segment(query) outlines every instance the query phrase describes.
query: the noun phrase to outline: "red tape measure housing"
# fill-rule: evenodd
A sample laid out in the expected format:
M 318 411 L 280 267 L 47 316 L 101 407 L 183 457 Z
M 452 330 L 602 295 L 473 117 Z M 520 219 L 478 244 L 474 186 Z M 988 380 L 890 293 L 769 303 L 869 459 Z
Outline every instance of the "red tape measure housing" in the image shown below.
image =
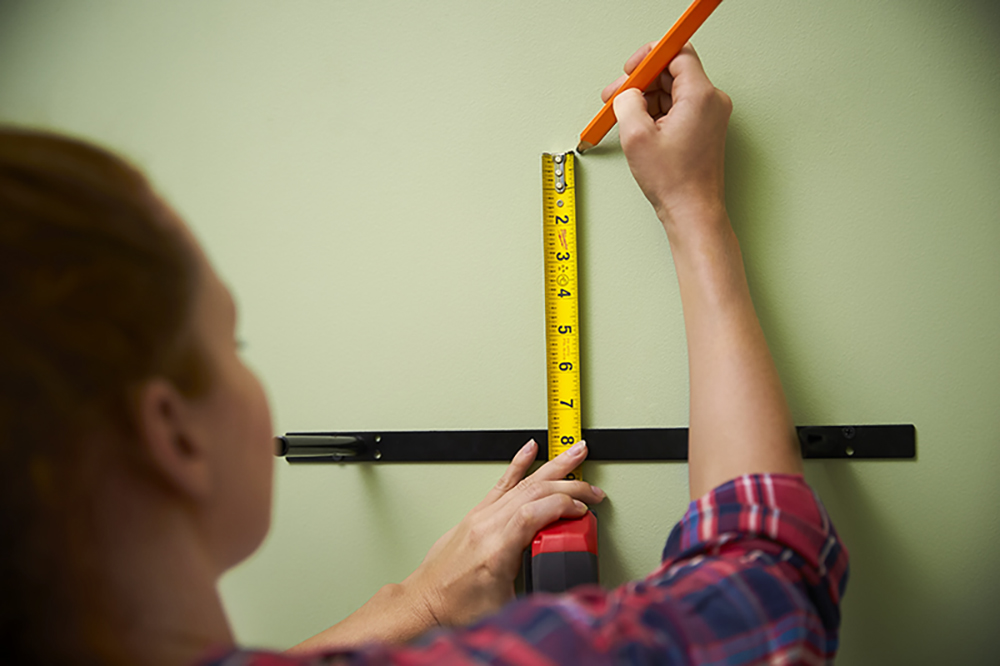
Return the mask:
M 589 510 L 586 515 L 579 519 L 559 520 L 545 528 L 535 535 L 532 545 L 532 556 L 543 553 L 566 552 L 590 552 L 596 556 L 598 552 L 597 521 L 596 516 Z

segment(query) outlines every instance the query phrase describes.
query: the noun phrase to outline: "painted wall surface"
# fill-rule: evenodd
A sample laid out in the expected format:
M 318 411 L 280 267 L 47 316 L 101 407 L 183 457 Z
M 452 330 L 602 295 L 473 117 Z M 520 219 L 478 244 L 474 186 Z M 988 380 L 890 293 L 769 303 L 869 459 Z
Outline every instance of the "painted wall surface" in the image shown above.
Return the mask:
M 684 0 L 507 2 L 98 1 L 0 2 L 0 119 L 83 134 L 122 151 L 142 166 L 198 235 L 240 300 L 246 355 L 270 388 L 277 430 L 543 428 L 545 423 L 539 155 L 568 149 L 599 106 L 598 93 L 637 45 L 660 37 L 687 5 Z M 810 462 L 806 467 L 852 553 L 852 576 L 844 606 L 841 664 L 995 663 L 1000 623 L 1000 491 L 1000 13 L 994 0 L 796 2 L 729 0 L 694 39 L 713 81 L 736 100 L 727 155 L 730 210 L 745 252 L 752 291 L 799 424 L 914 422 L 918 431 L 918 460 L 904 462 Z M 502 471 L 502 464 L 290 467 L 279 460 L 273 530 L 263 549 L 224 579 L 223 592 L 239 639 L 253 645 L 285 647 L 341 619 L 384 584 L 410 573 L 431 543 L 480 499 Z M 579 162 L 586 424 L 597 427 L 681 426 L 687 423 L 686 351 L 679 299 L 665 235 L 631 178 L 614 134 Z M 601 508 L 603 578 L 611 585 L 648 573 L 688 499 L 685 464 L 592 464 L 586 473 L 611 496 Z

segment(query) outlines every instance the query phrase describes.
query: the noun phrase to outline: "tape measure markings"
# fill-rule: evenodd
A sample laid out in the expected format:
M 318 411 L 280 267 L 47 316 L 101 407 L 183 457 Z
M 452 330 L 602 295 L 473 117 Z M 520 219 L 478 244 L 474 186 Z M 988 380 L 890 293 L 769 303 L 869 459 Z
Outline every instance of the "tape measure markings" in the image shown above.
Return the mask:
M 542 154 L 543 189 L 543 221 L 546 324 L 549 460 L 570 447 L 582 436 L 579 345 L 578 264 L 577 258 L 574 154 Z M 583 479 L 579 467 L 566 478 Z

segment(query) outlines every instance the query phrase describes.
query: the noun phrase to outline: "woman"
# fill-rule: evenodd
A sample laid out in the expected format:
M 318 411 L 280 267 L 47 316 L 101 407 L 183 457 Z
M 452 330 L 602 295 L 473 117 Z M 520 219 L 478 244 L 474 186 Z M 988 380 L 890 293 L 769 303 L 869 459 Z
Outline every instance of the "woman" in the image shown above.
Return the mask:
M 519 555 L 536 530 L 558 517 L 580 515 L 604 493 L 584 483 L 562 480 L 587 454 L 579 445 L 522 481 L 536 448 L 529 442 L 480 505 L 435 545 L 419 568 L 401 584 L 386 586 L 357 613 L 284 656 L 236 650 L 215 588 L 221 573 L 256 549 L 268 528 L 271 488 L 271 426 L 264 392 L 236 353 L 233 300 L 184 225 L 129 166 L 93 147 L 49 136 L 5 130 L 0 138 L 0 260 L 3 318 L 0 328 L 0 439 L 3 449 L 4 550 L 2 662 L 26 663 L 241 664 L 355 662 L 445 663 L 450 662 L 551 663 L 631 661 L 741 663 L 816 663 L 833 657 L 848 559 L 824 511 L 801 478 L 801 461 L 787 405 L 749 297 L 740 252 L 725 211 L 722 163 L 730 99 L 710 84 L 693 49 L 687 46 L 647 93 L 625 92 L 615 100 L 623 150 L 640 187 L 656 209 L 670 240 L 684 307 L 691 374 L 690 474 L 691 508 L 670 537 L 661 567 L 646 579 L 612 591 L 594 589 L 509 603 Z M 646 55 L 647 45 L 626 62 L 627 73 Z M 400 646 L 435 626 L 453 627 Z M 603 91 L 607 100 L 621 79 Z
M 1 328 L 3 396 L 0 408 L 6 485 L 4 498 L 3 663 L 73 663 L 87 651 L 121 663 L 188 663 L 209 647 L 233 641 L 214 585 L 221 573 L 252 553 L 265 537 L 270 515 L 273 433 L 263 388 L 236 352 L 234 302 L 186 227 L 152 191 L 140 175 L 118 159 L 91 146 L 49 135 L 7 130 L 0 135 L 0 262 L 4 317 Z M 535 457 L 535 443 L 529 441 L 485 500 L 434 546 L 423 565 L 401 585 L 387 586 L 357 613 L 320 637 L 341 645 L 368 640 L 400 640 L 417 635 L 433 623 L 455 624 L 498 607 L 509 598 L 523 547 L 537 530 L 561 516 L 579 516 L 603 495 L 589 484 L 560 480 L 585 457 L 581 449 L 550 462 L 524 483 L 518 484 Z

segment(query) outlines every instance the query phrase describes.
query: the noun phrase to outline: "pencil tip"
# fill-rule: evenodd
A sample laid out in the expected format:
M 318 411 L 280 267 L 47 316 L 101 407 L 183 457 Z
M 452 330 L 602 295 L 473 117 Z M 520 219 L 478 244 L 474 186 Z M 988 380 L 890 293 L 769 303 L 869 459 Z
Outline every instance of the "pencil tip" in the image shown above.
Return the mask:
M 587 150 L 593 148 L 593 144 L 586 141 L 581 141 L 578 145 L 576 151 L 581 154 Z

